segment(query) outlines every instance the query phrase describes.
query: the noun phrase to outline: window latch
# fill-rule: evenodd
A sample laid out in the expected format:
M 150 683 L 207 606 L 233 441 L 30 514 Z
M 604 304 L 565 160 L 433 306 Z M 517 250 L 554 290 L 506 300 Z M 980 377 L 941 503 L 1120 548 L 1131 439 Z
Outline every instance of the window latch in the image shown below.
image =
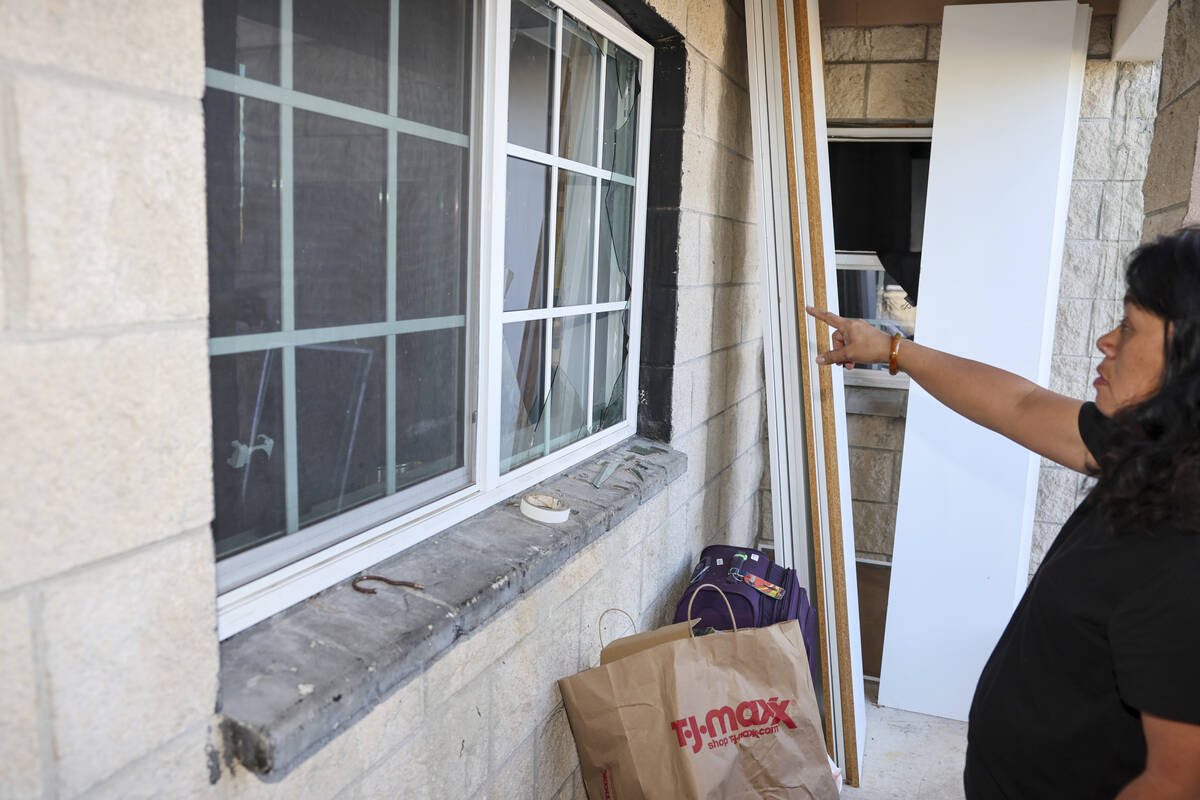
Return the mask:
M 252 446 L 244 444 L 237 440 L 230 443 L 234 449 L 230 456 L 226 461 L 228 465 L 236 469 L 243 468 L 249 463 L 254 452 L 259 451 L 265 452 L 268 461 L 272 453 L 274 444 L 273 439 L 263 434 L 259 434 L 256 439 L 257 443 Z

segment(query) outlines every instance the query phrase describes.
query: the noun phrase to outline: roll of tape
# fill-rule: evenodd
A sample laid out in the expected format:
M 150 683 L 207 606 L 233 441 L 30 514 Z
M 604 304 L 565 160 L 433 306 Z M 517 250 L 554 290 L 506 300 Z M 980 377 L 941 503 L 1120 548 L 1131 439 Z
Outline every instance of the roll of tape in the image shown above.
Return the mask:
M 523 497 L 520 504 L 521 512 L 529 518 L 542 523 L 554 524 L 564 522 L 569 518 L 570 510 L 569 506 L 558 498 L 543 494 L 528 494 Z

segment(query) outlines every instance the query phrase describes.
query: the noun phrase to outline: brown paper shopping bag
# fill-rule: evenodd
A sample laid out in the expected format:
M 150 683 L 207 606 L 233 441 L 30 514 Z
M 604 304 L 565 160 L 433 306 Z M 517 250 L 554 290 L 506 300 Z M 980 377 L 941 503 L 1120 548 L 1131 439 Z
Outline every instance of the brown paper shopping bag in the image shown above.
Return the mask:
M 603 636 L 601 631 L 602 648 L 600 655 L 600 664 L 605 665 L 662 643 L 689 638 L 694 624 L 699 620 L 688 620 L 660 628 L 624 637 L 603 645 Z M 611 611 L 616 611 L 626 616 L 633 623 L 632 617 L 621 609 L 608 609 L 601 617 Z
M 818 712 L 799 624 L 794 620 L 771 626 L 666 642 L 558 681 L 581 762 L 584 783 L 590 800 L 682 800 L 686 798 L 810 798 L 830 800 L 838 796 L 826 756 Z

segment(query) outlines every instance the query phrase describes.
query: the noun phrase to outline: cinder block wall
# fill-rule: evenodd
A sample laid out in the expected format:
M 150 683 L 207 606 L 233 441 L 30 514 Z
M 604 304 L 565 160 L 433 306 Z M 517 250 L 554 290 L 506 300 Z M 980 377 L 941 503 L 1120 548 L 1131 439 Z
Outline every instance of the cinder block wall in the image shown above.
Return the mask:
M 19 0 L 0 5 L 0 472 L 0 671 L 7 683 L 0 701 L 0 796 L 72 798 L 142 764 L 157 748 L 187 745 L 193 765 L 203 771 L 208 732 L 217 698 L 217 642 L 215 634 L 207 335 L 207 290 L 202 95 L 204 58 L 200 1 L 54 4 Z
M 1095 369 L 1102 358 L 1096 346 L 1097 339 L 1115 326 L 1122 314 L 1124 261 L 1142 237 L 1143 213 L 1143 185 L 1155 122 L 1160 70 L 1158 63 L 1111 62 L 1112 17 L 1098 17 L 1093 23 L 1085 74 L 1060 285 L 1050 383 L 1052 390 L 1080 399 L 1093 400 Z M 1090 479 L 1043 459 L 1039 481 L 1030 567 L 1032 576 L 1066 519 L 1090 489 Z
M 831 125 L 850 123 L 932 124 L 941 27 L 937 25 L 909 25 L 904 26 L 854 27 L 830 27 L 823 30 L 823 49 L 827 116 Z
M 907 392 L 891 389 L 866 390 L 891 396 L 889 403 L 877 403 L 870 409 L 862 402 L 856 410 L 847 412 L 851 494 L 855 528 L 856 553 L 859 557 L 890 562 L 893 551 L 899 483 L 905 425 L 904 409 Z M 847 392 L 866 393 L 857 387 L 849 387 Z
M 1169 233 L 1185 224 L 1200 224 L 1200 160 L 1197 156 L 1197 133 L 1200 128 L 1200 38 L 1200 3 L 1195 0 L 1173 0 L 1169 6 L 1162 66 L 1161 90 L 1158 100 L 1158 113 L 1144 187 L 1146 216 L 1143 239 L 1148 240 L 1159 234 Z
M 671 512 L 707 543 L 725 539 L 738 545 L 751 545 L 760 532 L 759 491 L 767 459 L 759 266 L 754 220 L 755 210 L 744 11 L 738 0 L 653 1 L 653 5 L 684 34 L 689 47 L 679 244 L 678 319 L 672 404 L 673 445 L 688 455 L 687 487 L 674 495 Z
M 764 463 L 763 388 L 744 26 L 740 3 L 724 0 L 651 2 L 689 41 L 685 137 L 673 444 L 690 455 L 688 474 L 487 626 L 310 758 L 283 781 L 267 784 L 232 761 L 221 739 L 212 544 L 203 124 L 203 25 L 201 0 L 59 6 L 32 0 L 0 4 L 0 386 L 0 505 L 6 514 L 0 542 L 0 672 L 8 681 L 0 705 L 0 797 L 582 797 L 573 747 L 554 680 L 597 662 L 596 616 L 612 604 L 632 610 L 643 628 L 665 622 L 701 546 L 718 541 L 750 542 L 758 530 L 757 495 Z
M 1092 20 L 1069 207 L 1049 385 L 1053 390 L 1083 399 L 1092 398 L 1091 381 L 1099 357 L 1094 342 L 1120 318 L 1123 260 L 1142 238 L 1142 182 L 1145 178 L 1158 97 L 1159 69 L 1156 63 L 1116 63 L 1111 61 L 1112 16 L 1098 16 Z M 831 124 L 932 125 L 941 29 L 937 24 L 864 28 L 828 28 L 823 31 L 827 105 Z M 887 484 L 897 485 L 899 473 L 886 473 L 878 439 L 857 455 L 858 468 L 852 463 L 851 487 L 855 505 L 857 548 L 861 555 L 890 559 L 896 512 L 881 500 Z M 1076 473 L 1044 460 L 1040 473 L 1031 562 L 1032 574 L 1063 523 L 1086 492 L 1085 481 Z M 850 422 L 865 431 L 887 425 L 882 419 L 855 420 Z M 1195 124 L 1191 125 L 1191 146 L 1195 147 Z M 1187 37 L 1177 37 L 1180 52 Z

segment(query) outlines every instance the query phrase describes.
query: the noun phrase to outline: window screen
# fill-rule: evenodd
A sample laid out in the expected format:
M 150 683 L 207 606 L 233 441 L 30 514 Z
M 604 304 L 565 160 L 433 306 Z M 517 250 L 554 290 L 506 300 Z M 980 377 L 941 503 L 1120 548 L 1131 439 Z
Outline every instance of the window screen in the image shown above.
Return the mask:
M 402 9 L 386 0 L 208 0 L 205 4 L 207 79 L 205 114 L 207 156 L 216 552 L 220 559 L 279 538 L 365 503 L 394 495 L 393 513 L 467 483 L 467 325 L 473 10 L 466 0 L 404 0 Z

